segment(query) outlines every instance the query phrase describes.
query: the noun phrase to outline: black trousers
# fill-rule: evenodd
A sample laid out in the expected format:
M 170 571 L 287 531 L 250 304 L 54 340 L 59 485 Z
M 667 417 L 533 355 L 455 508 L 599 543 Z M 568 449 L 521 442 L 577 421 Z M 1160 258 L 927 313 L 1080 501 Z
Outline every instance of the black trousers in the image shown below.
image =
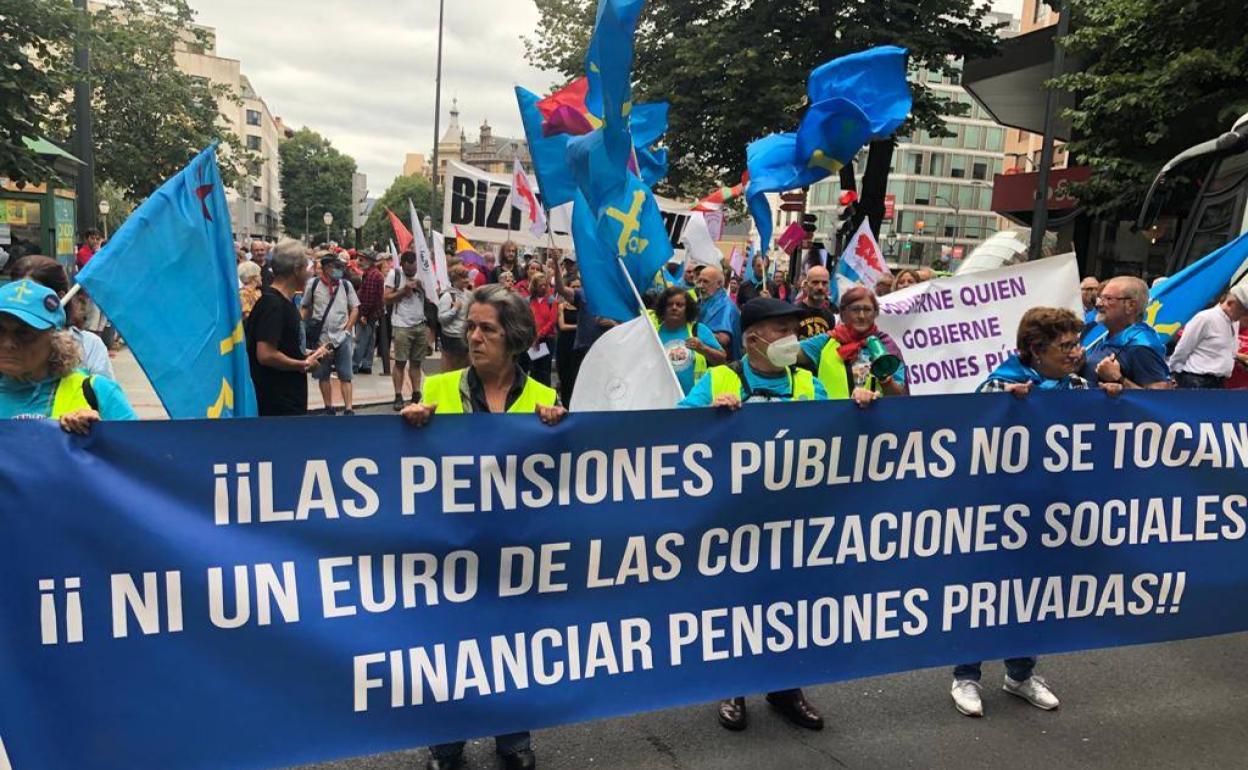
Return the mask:
M 1226 379 L 1213 374 L 1201 374 L 1185 372 L 1176 372 L 1174 376 L 1178 387 L 1184 389 L 1223 389 Z

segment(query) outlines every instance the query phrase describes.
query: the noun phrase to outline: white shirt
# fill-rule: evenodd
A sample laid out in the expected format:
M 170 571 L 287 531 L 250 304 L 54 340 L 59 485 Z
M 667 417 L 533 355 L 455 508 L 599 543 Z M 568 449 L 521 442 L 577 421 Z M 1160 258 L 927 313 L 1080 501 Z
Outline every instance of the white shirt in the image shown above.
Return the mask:
M 1219 305 L 1197 313 L 1185 326 L 1181 337 L 1169 361 L 1172 371 L 1228 377 L 1233 372 L 1234 356 L 1238 349 L 1238 339 L 1239 323 L 1231 321 Z
M 107 348 L 99 336 L 94 333 L 71 327 L 70 331 L 78 342 L 82 355 L 82 367 L 92 375 L 102 376 L 109 379 L 116 380 Z
M 386 290 L 393 290 L 398 289 L 409 283 L 413 285 L 413 293 L 397 301 L 393 305 L 392 325 L 396 327 L 411 328 L 427 324 L 424 305 L 425 297 L 422 286 L 416 277 L 408 279 L 400 268 L 392 268 L 386 280 L 385 286 Z

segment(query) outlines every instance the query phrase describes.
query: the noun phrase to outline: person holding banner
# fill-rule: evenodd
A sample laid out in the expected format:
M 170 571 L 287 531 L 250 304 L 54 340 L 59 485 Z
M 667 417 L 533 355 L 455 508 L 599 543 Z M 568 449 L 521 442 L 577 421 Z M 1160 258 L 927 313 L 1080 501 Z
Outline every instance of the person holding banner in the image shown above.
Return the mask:
M 119 385 L 110 379 L 91 374 L 79 368 L 80 349 L 73 335 L 65 331 L 66 316 L 56 292 L 27 278 L 0 287 L 0 419 L 55 419 L 66 432 L 87 435 L 93 423 L 102 420 L 133 420 L 137 418 Z
M 726 354 L 716 337 L 705 324 L 698 322 L 699 307 L 696 299 L 689 296 L 687 290 L 672 285 L 659 294 L 652 309 L 652 318 L 661 343 L 686 397 L 710 366 L 718 366 L 726 363 Z
M 841 295 L 841 320 L 830 333 L 820 334 L 802 341 L 799 360 L 804 365 L 813 367 L 831 399 L 851 398 L 860 406 L 865 406 L 878 397 L 904 395 L 907 391 L 904 383 L 905 363 L 899 348 L 890 336 L 875 325 L 880 310 L 875 294 L 863 286 L 854 286 Z M 886 356 L 894 359 L 891 373 L 880 374 L 876 361 Z
M 1083 352 L 1079 342 L 1084 323 L 1072 311 L 1057 308 L 1037 307 L 1027 311 L 1020 320 L 1017 335 L 1017 352 L 992 371 L 976 391 L 982 393 L 1009 393 L 1023 398 L 1033 390 L 1088 390 L 1088 382 L 1076 373 L 1080 368 Z M 1100 386 L 1113 396 L 1121 392 L 1121 385 L 1104 383 Z
M 799 346 L 797 331 L 803 311 L 786 302 L 772 298 L 755 298 L 745 305 L 741 318 L 745 355 L 737 362 L 711 367 L 679 404 L 678 408 L 722 407 L 735 411 L 744 404 L 827 400 L 827 394 L 822 385 L 809 371 L 796 366 Z M 822 730 L 824 722 L 818 710 L 808 701 L 800 688 L 767 693 L 766 700 L 794 725 L 812 730 Z M 720 701 L 717 712 L 720 723 L 727 730 L 740 731 L 747 726 L 746 702 L 742 695 Z
M 1092 384 L 1117 383 L 1128 389 L 1169 389 L 1173 387 L 1170 370 L 1166 362 L 1165 344 L 1160 336 L 1145 320 L 1149 301 L 1149 287 L 1140 277 L 1120 276 L 1107 281 L 1096 301 L 1098 311 L 1097 320 L 1105 326 L 1106 335 L 1089 346 L 1082 376 Z

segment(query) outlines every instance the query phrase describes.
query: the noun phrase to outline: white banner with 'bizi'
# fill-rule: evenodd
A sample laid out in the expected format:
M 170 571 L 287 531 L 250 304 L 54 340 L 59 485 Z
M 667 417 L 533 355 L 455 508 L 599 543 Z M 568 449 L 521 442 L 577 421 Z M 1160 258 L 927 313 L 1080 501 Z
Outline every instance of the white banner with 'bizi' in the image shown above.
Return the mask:
M 482 244 L 500 244 L 510 239 L 522 247 L 533 248 L 550 246 L 551 234 L 534 235 L 527 229 L 520 210 L 510 205 L 511 176 L 507 174 L 494 174 L 451 160 L 447 163 L 444 194 L 443 233 L 453 233 L 456 227 L 473 243 L 483 248 Z M 678 261 L 685 257 L 681 238 L 690 216 L 691 203 L 656 197 Z M 571 203 L 550 210 L 548 226 L 552 233 L 555 246 L 567 252 L 574 252 L 571 234 Z M 528 179 L 540 200 L 541 194 L 536 178 L 530 174 Z
M 879 328 L 891 336 L 901 349 L 906 365 L 906 379 L 911 395 L 972 393 L 991 371 L 1015 351 L 1018 326 L 1023 314 L 1030 308 L 1043 306 L 1069 309 L 1082 317 L 1077 264 L 1073 253 L 988 271 L 977 272 L 924 282 L 880 298 Z

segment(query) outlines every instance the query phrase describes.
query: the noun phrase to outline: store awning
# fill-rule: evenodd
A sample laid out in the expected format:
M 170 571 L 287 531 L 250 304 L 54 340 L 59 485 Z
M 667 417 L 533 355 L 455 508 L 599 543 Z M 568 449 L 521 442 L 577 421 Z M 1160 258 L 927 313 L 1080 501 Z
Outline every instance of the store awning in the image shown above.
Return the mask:
M 1001 174 L 994 175 L 991 207 L 993 211 L 1019 224 L 1030 226 L 1033 215 L 1033 209 L 1039 174 L 1035 172 L 1023 173 Z M 1062 169 L 1052 169 L 1049 176 L 1046 202 L 1050 227 L 1059 227 L 1079 213 L 1079 202 L 1070 192 L 1071 184 L 1085 181 L 1091 177 L 1091 169 L 1085 165 Z
M 23 137 L 23 141 L 27 148 L 35 152 L 40 155 L 49 156 L 65 159 L 80 165 L 86 165 L 86 163 L 49 140 L 41 137 L 37 138 Z
M 1052 76 L 1052 64 L 1056 26 L 1049 26 L 1029 33 L 1001 41 L 996 57 L 980 59 L 968 59 L 964 65 L 962 85 L 999 124 L 1042 135 L 1044 126 L 1045 84 Z M 1055 119 L 1055 136 L 1060 140 L 1069 140 L 1071 124 L 1062 118 L 1062 110 L 1073 106 L 1073 96 L 1059 92 L 1057 115 Z M 1081 66 L 1080 61 L 1068 55 L 1066 59 L 1066 71 L 1077 71 Z

